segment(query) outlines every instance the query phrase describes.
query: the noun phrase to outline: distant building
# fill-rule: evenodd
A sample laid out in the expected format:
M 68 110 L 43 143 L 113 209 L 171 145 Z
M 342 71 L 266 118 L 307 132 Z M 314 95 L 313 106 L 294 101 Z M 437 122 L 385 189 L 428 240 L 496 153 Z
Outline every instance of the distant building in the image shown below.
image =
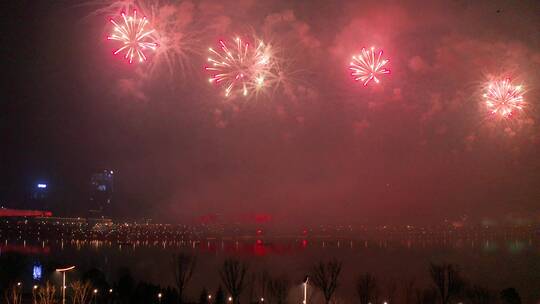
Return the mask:
M 32 200 L 41 201 L 46 200 L 48 196 L 49 192 L 49 187 L 47 183 L 36 183 L 32 189 L 31 194 L 31 198 Z
M 93 174 L 90 181 L 90 202 L 89 211 L 91 215 L 98 216 L 104 216 L 112 201 L 114 190 L 114 171 L 110 170 L 105 170 L 98 173 Z
M 16 205 L 12 207 L 18 208 L 22 208 L 40 210 L 44 210 L 51 209 L 52 205 L 51 190 L 49 184 L 44 182 L 39 182 L 32 184 L 27 195 L 27 199 L 24 203 Z

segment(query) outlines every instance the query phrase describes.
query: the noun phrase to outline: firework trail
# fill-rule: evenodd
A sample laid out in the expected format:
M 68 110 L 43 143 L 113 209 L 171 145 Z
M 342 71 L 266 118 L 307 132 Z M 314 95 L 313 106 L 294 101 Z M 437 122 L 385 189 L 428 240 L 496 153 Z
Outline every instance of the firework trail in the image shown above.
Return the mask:
M 522 87 L 520 84 L 516 86 L 511 83 L 510 79 L 506 79 L 489 82 L 485 90 L 483 97 L 488 110 L 493 114 L 505 118 L 510 117 L 515 111 L 522 110 L 525 106 Z
M 211 64 L 206 69 L 211 75 L 209 82 L 224 88 L 224 93 L 227 98 L 236 93 L 247 96 L 253 91 L 257 91 L 263 89 L 267 84 L 267 78 L 272 75 L 273 61 L 270 45 L 265 45 L 263 41 L 259 41 L 255 46 L 251 46 L 248 42 L 244 42 L 239 38 L 235 38 L 232 48 L 223 40 L 219 40 L 219 50 L 209 48 L 210 56 L 207 61 Z
M 153 51 L 157 48 L 158 44 L 153 41 L 152 35 L 155 31 L 152 29 L 147 29 L 148 21 L 145 17 L 137 17 L 137 12 L 135 9 L 132 16 L 128 16 L 124 13 L 121 14 L 123 22 L 119 23 L 111 18 L 110 21 L 114 26 L 113 33 L 107 38 L 110 40 L 119 41 L 122 43 L 121 47 L 116 50 L 114 54 L 124 53 L 127 60 L 132 63 L 135 56 L 139 62 L 147 61 L 147 58 L 144 52 L 149 49 Z
M 92 7 L 90 12 L 85 19 L 103 16 L 111 17 L 120 20 L 117 16 L 124 12 L 137 11 L 137 15 L 145 15 L 151 22 L 152 27 L 151 42 L 160 44 L 152 52 L 151 60 L 146 61 L 144 65 L 138 65 L 137 70 L 142 77 L 162 75 L 163 68 L 167 69 L 170 75 L 179 74 L 185 76 L 187 71 L 194 69 L 190 55 L 204 53 L 204 49 L 199 49 L 199 41 L 203 35 L 204 24 L 195 16 L 198 12 L 195 5 L 190 1 L 180 2 L 165 0 L 92 0 L 83 4 L 83 6 Z M 135 55 L 134 60 L 139 59 Z M 109 26 L 106 31 L 110 32 Z
M 383 52 L 381 49 L 376 55 L 373 47 L 371 47 L 369 51 L 364 48 L 363 47 L 361 53 L 357 56 L 353 56 L 349 66 L 349 68 L 352 72 L 352 75 L 356 81 L 362 81 L 365 87 L 372 79 L 376 83 L 380 83 L 379 77 L 384 74 L 389 74 L 391 70 L 389 70 L 384 67 L 389 61 L 388 59 L 381 59 Z

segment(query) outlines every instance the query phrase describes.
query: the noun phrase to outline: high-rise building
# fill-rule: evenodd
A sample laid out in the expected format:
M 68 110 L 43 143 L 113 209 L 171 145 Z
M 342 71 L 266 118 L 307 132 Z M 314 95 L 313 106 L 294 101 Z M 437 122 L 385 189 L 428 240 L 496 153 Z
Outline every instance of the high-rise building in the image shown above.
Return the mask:
M 93 174 L 90 181 L 91 185 L 90 204 L 89 210 L 92 215 L 104 215 L 104 214 L 110 205 L 113 197 L 114 189 L 114 171 L 110 170 L 105 170 L 98 173 Z
M 38 183 L 32 188 L 31 195 L 31 199 L 34 200 L 45 200 L 48 196 L 49 189 L 48 188 L 48 184 L 44 183 Z
M 33 183 L 30 189 L 28 195 L 28 199 L 22 204 L 13 207 L 20 208 L 26 208 L 38 210 L 47 210 L 51 208 L 51 203 L 52 199 L 51 198 L 50 187 L 48 183 L 44 182 Z

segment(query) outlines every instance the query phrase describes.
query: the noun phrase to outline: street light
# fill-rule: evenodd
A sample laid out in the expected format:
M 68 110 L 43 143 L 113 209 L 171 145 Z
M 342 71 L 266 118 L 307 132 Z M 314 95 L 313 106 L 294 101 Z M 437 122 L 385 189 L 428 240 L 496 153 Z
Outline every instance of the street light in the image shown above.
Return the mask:
M 98 291 L 98 289 L 93 289 L 93 300 L 94 304 L 96 303 L 97 299 L 96 299 Z
M 37 303 L 37 293 L 38 285 L 33 285 L 32 294 L 33 303 Z
M 230 295 L 228 298 L 229 303 L 230 301 L 231 303 L 233 299 Z
M 309 279 L 309 276 L 306 275 L 303 281 L 303 285 L 304 289 L 303 287 L 304 295 L 303 304 L 307 304 L 307 287 Z
M 56 272 L 58 272 L 62 273 L 63 277 L 62 294 L 62 304 L 64 304 L 66 303 L 65 298 L 66 280 L 66 272 L 75 269 L 75 266 L 71 266 L 64 268 L 56 269 Z
M 161 303 L 162 295 L 162 293 L 158 293 L 158 297 L 159 303 Z

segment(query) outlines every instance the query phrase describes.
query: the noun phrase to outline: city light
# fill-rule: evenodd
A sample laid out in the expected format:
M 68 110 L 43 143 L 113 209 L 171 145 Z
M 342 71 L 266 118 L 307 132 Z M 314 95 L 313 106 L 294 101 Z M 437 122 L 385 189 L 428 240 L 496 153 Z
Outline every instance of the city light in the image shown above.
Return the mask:
M 37 188 L 41 189 L 45 189 L 47 188 L 47 184 L 42 183 L 38 183 L 37 186 Z

